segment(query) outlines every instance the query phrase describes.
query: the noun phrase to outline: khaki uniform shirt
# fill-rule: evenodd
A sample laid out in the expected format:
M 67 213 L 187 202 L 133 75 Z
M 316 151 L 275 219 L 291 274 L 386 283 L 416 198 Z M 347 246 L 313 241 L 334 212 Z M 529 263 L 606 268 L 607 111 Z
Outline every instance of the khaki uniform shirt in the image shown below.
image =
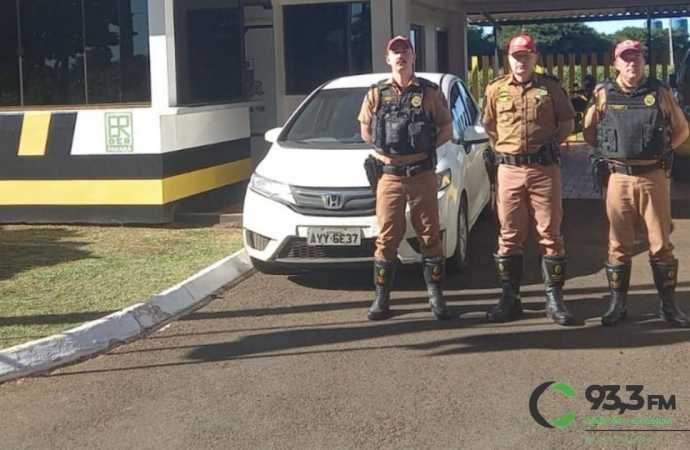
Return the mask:
M 496 133 L 495 151 L 508 154 L 532 154 L 538 152 L 541 146 L 554 139 L 560 123 L 574 119 L 576 115 L 568 96 L 559 82 L 554 78 L 536 74 L 531 81 L 523 84 L 514 79 L 512 73 L 494 81 L 487 86 L 485 96 L 485 104 L 483 112 L 483 122 L 488 131 Z
M 452 118 L 449 111 L 448 104 L 441 89 L 436 90 L 432 89 L 427 89 L 424 93 L 422 107 L 426 116 L 432 119 L 439 128 L 452 123 Z M 370 125 L 374 114 L 378 106 L 379 94 L 377 85 L 370 88 L 365 97 L 358 118 L 359 122 Z M 378 153 L 375 156 L 385 164 L 394 165 L 405 165 L 426 159 L 428 157 L 426 154 L 412 155 L 382 155 Z M 384 82 L 392 88 L 398 95 L 402 94 L 407 87 L 403 88 L 391 77 Z M 410 85 L 419 86 L 418 78 L 414 77 L 410 80 Z
M 594 147 L 598 147 L 597 134 L 597 125 L 602 115 L 606 110 L 607 104 L 606 91 L 602 86 L 598 86 L 594 93 L 593 99 L 586 112 L 583 123 L 583 136 L 587 143 Z M 685 132 L 688 127 L 688 123 L 682 110 L 674 98 L 671 92 L 668 88 L 662 87 L 659 93 L 659 105 L 663 116 L 668 120 L 672 130 L 672 139 Z M 625 164 L 632 165 L 641 165 L 654 164 L 654 161 L 644 160 L 626 160 Z M 620 77 L 615 80 L 623 92 L 630 92 L 630 88 L 625 87 L 622 83 Z M 641 83 L 645 82 L 644 78 Z

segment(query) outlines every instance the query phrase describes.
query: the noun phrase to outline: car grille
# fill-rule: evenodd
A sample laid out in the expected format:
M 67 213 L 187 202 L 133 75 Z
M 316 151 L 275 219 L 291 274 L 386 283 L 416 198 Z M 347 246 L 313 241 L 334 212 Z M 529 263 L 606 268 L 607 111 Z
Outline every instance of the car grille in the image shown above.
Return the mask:
M 360 246 L 308 246 L 306 238 L 293 238 L 285 245 L 280 254 L 279 258 L 284 259 L 313 259 L 336 258 L 352 258 L 373 257 L 375 242 L 374 238 L 364 238 Z
M 304 215 L 313 216 L 367 216 L 375 214 L 375 197 L 369 187 L 363 188 L 337 189 L 292 187 L 293 196 L 295 200 L 295 204 L 289 206 L 296 212 Z

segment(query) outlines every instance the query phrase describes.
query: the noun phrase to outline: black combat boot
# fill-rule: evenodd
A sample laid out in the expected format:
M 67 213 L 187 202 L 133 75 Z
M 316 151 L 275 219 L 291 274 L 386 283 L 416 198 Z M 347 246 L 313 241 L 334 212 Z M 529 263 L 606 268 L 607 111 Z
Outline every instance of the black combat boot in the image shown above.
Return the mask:
M 630 281 L 631 265 L 627 264 L 617 265 L 606 263 L 606 272 L 609 285 L 611 292 L 611 297 L 608 309 L 603 315 L 601 321 L 603 326 L 615 326 L 627 316 L 627 297 Z
M 690 327 L 690 318 L 683 312 L 678 307 L 675 300 L 675 292 L 677 279 L 678 263 L 678 259 L 671 262 L 666 262 L 654 261 L 650 262 L 652 267 L 655 284 L 661 299 L 661 306 L 660 313 L 662 318 L 677 325 L 684 327 Z
M 567 257 L 548 257 L 544 256 L 542 259 L 542 274 L 546 287 L 546 315 L 559 325 L 566 325 L 572 323 L 572 315 L 565 305 L 563 295 L 563 287 L 565 282 Z
M 424 277 L 427 287 L 429 299 L 429 303 L 431 310 L 439 320 L 449 320 L 451 316 L 442 293 L 442 284 L 445 272 L 444 267 L 445 261 L 442 256 L 437 258 L 423 258 L 424 273 Z
M 503 290 L 502 295 L 498 303 L 490 308 L 486 316 L 487 321 L 492 322 L 505 322 L 511 319 L 522 315 L 523 311 L 520 296 L 520 283 L 523 271 L 523 255 L 516 255 L 504 256 L 494 255 L 495 261 L 501 284 Z
M 380 260 L 375 260 L 374 266 L 375 299 L 373 302 L 367 316 L 369 320 L 383 320 L 392 316 L 390 309 L 390 293 L 394 282 L 397 265 L 393 262 L 388 262 Z

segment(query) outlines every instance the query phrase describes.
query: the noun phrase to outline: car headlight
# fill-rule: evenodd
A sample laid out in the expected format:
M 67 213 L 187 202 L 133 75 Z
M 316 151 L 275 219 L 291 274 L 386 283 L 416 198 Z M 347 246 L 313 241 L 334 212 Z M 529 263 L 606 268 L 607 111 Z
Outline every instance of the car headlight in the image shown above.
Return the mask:
M 291 187 L 289 185 L 272 180 L 255 173 L 250 177 L 250 189 L 259 194 L 273 200 L 286 203 L 294 203 Z
M 439 191 L 447 189 L 451 184 L 451 169 L 446 169 L 436 174 L 437 178 L 437 187 Z

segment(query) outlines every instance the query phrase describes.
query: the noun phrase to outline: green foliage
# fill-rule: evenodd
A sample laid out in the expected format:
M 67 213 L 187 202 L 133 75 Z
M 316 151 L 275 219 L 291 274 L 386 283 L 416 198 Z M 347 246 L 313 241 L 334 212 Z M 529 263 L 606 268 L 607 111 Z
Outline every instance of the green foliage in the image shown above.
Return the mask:
M 529 25 L 524 27 L 524 31 L 532 36 L 537 44 L 539 52 L 543 54 L 570 53 L 601 53 L 610 51 L 610 43 L 607 39 L 592 28 L 581 23 L 568 23 L 564 24 L 549 24 Z M 505 26 L 500 32 L 498 41 L 501 51 L 506 49 L 510 39 L 523 31 L 523 26 Z
M 481 99 L 484 95 L 485 88 L 489 81 L 496 77 L 505 75 L 501 67 L 496 75 L 491 67 L 488 71 L 488 75 L 485 80 L 481 71 L 478 72 L 477 77 L 476 90 L 475 87 L 475 82 L 471 72 L 469 72 L 466 81 L 469 89 L 476 95 L 477 99 Z M 582 86 L 582 81 L 584 76 L 582 72 L 581 66 L 574 66 L 574 76 L 572 80 L 573 89 L 571 91 L 571 78 L 569 68 L 565 66 L 561 80 L 562 86 L 573 96 L 575 90 Z M 606 80 L 604 66 L 598 66 L 596 77 L 598 84 Z M 655 72 L 655 77 L 665 82 L 661 65 L 657 65 Z M 612 66 L 609 71 L 609 77 L 615 77 L 615 71 Z M 586 74 L 592 74 L 592 68 L 588 67 Z M 672 73 L 674 68 L 668 67 L 668 73 Z M 554 66 L 554 75 L 558 76 L 557 70 Z M 647 67 L 645 73 L 649 76 L 649 67 Z
M 603 34 L 582 23 L 566 23 L 562 24 L 540 24 L 521 26 L 504 26 L 498 33 L 499 56 L 503 56 L 511 38 L 523 32 L 530 33 L 537 43 L 540 54 L 564 54 L 575 53 L 578 57 L 582 53 L 597 53 L 600 57 L 605 53 L 612 53 L 616 43 L 628 39 L 635 39 L 647 46 L 647 29 L 638 27 L 627 27 L 612 34 Z M 493 55 L 495 47 L 493 36 L 484 34 L 482 28 L 471 28 L 468 32 L 468 47 L 470 55 Z M 667 58 L 669 51 L 669 41 L 668 30 L 652 29 L 651 34 L 651 49 L 655 59 L 662 56 Z M 688 41 L 688 34 L 683 30 L 673 30 L 675 64 L 678 64 L 690 45 Z

